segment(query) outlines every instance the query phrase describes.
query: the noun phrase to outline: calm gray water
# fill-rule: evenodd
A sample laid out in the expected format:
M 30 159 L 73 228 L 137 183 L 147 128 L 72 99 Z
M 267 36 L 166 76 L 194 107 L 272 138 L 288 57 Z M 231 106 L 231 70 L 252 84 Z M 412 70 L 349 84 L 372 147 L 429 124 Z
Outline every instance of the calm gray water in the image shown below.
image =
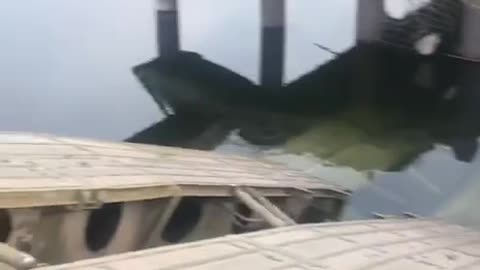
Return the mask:
M 45 132 L 65 135 L 120 140 L 159 120 L 162 116 L 157 107 L 135 79 L 130 71 L 131 67 L 156 56 L 154 5 L 154 0 L 75 0 L 71 1 L 53 0 L 32 1 L 30 0 L 2 1 L 0 12 L 2 23 L 0 27 L 0 130 Z M 180 0 L 182 49 L 197 51 L 209 59 L 219 63 L 253 80 L 258 82 L 259 41 L 259 0 Z M 356 0 L 319 1 L 315 0 L 288 1 L 287 14 L 287 47 L 285 76 L 287 81 L 291 80 L 330 58 L 329 54 L 315 47 L 312 43 L 317 42 L 339 51 L 347 48 L 353 44 Z

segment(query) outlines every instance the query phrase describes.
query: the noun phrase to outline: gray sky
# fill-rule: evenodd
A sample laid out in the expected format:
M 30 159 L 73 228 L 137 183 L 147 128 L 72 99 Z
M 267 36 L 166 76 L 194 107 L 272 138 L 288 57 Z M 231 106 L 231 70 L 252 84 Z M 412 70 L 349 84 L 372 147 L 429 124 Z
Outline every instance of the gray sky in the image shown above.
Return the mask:
M 155 56 L 154 0 L 44 0 L 40 1 L 24 0 L 2 0 L 0 32 L 2 42 L 0 48 L 0 130 L 32 131 L 110 139 L 122 139 L 160 119 L 161 115 L 156 106 L 130 73 L 131 67 Z M 255 81 L 258 79 L 259 34 L 259 0 L 180 0 L 182 49 L 197 51 L 209 59 L 224 65 Z M 342 50 L 352 45 L 354 36 L 355 0 L 296 0 L 288 2 L 286 79 L 291 80 L 331 57 L 313 45 L 315 41 L 337 50 Z

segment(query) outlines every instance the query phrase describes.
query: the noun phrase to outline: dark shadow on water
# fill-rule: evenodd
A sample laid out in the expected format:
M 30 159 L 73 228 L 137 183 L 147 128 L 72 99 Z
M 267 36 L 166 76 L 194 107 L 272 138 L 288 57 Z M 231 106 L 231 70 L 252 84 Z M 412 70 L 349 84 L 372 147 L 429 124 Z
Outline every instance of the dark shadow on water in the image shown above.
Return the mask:
M 210 150 L 216 145 L 222 142 L 227 135 L 228 129 L 224 128 L 216 123 L 216 118 L 202 115 L 180 114 L 171 115 L 159 122 L 133 135 L 125 140 L 125 141 L 129 142 L 168 146 L 187 147 L 205 150 Z
M 313 123 L 328 121 L 341 115 L 373 138 L 368 144 L 380 148 L 384 146 L 383 137 L 393 135 L 410 148 L 400 161 L 386 169 L 387 173 L 375 176 L 375 184 L 355 191 L 345 210 L 343 219 L 356 219 L 371 218 L 374 211 L 383 214 L 399 214 L 406 212 L 430 216 L 459 199 L 464 189 L 474 185 L 474 173 L 480 163 L 476 157 L 478 146 L 477 139 L 480 134 L 480 123 L 477 119 L 480 112 L 480 64 L 468 62 L 443 56 L 424 57 L 386 46 L 359 45 L 346 51 L 333 60 L 315 69 L 280 89 L 267 89 L 257 86 L 240 76 L 194 54 L 188 53 L 164 62 L 160 59 L 135 67 L 133 71 L 157 103 L 163 103 L 173 109 L 173 114 L 156 124 L 136 134 L 126 141 L 210 150 L 221 144 L 233 129 L 240 129 L 239 135 L 253 145 L 283 145 L 296 136 L 309 130 Z M 452 221 L 476 225 L 469 218 L 457 211 Z M 360 152 L 348 158 L 362 160 L 368 158 L 368 153 Z M 443 150 L 433 147 L 439 143 L 450 146 L 453 151 Z M 379 124 L 385 119 L 389 121 L 388 125 Z
M 397 129 L 416 129 L 425 131 L 430 138 L 430 143 L 444 143 L 453 147 L 458 158 L 467 161 L 471 160 L 477 148 L 476 138 L 480 133 L 480 127 L 475 119 L 480 98 L 476 86 L 480 69 L 479 65 L 443 56 L 426 57 L 415 55 L 410 52 L 381 45 L 358 45 L 342 53 L 334 59 L 320 66 L 280 89 L 268 89 L 257 85 L 228 69 L 212 62 L 193 52 L 181 52 L 177 55 L 166 58 L 160 57 L 132 68 L 134 73 L 159 106 L 173 108 L 173 113 L 160 122 L 132 136 L 126 141 L 211 150 L 221 143 L 231 130 L 240 129 L 240 136 L 255 145 L 280 145 L 309 128 L 312 121 L 351 111 L 357 108 L 366 108 L 378 115 L 400 115 L 402 120 L 390 129 L 393 133 Z M 430 148 L 421 147 L 418 154 Z
M 384 172 L 375 176 L 375 183 L 355 192 L 345 213 L 345 219 L 371 218 L 374 211 L 384 214 L 400 214 L 404 211 L 431 216 L 473 184 L 480 168 L 477 139 L 480 134 L 480 123 L 477 119 L 480 112 L 480 64 L 466 61 L 441 54 L 422 56 L 411 51 L 383 44 L 364 44 L 360 43 L 279 89 L 261 87 L 236 73 L 191 52 L 180 52 L 167 58 L 160 57 L 133 68 L 133 73 L 161 108 L 172 108 L 173 115 L 135 135 L 128 141 L 211 150 L 222 143 L 232 130 L 239 130 L 239 135 L 253 145 L 285 146 L 298 136 L 320 127 L 311 137 L 323 137 L 321 130 L 333 122 L 347 124 L 347 128 L 338 128 L 329 134 L 331 138 L 324 145 L 335 144 L 335 140 L 351 130 L 357 129 L 368 138 L 355 143 L 352 151 L 339 151 L 328 154 L 337 162 L 354 160 L 349 164 L 365 165 L 364 161 L 377 154 L 377 160 L 389 159 L 382 150 L 390 147 L 401 152 L 399 159 L 383 168 Z M 404 40 L 409 47 L 412 43 L 410 30 L 418 26 L 415 18 L 409 17 L 407 23 L 394 21 L 392 29 L 396 30 L 387 34 Z M 453 48 L 459 32 L 445 31 L 439 52 L 447 52 Z M 441 14 L 428 14 L 434 16 L 450 16 L 453 29 L 458 25 L 461 11 L 458 4 L 455 8 Z M 450 146 L 452 151 L 437 147 L 438 143 Z M 427 7 L 420 11 L 428 13 L 433 10 Z M 409 149 L 396 149 L 398 144 Z M 305 149 L 317 147 L 312 144 Z

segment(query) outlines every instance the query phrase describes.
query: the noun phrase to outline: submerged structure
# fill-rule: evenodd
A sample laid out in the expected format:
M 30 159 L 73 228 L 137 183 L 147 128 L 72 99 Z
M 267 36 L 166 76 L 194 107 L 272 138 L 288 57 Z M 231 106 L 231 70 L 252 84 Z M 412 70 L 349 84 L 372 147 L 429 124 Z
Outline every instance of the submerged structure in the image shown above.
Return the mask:
M 338 187 L 310 179 L 303 174 L 277 165 L 240 157 L 227 156 L 209 152 L 135 144 L 103 142 L 38 134 L 0 133 L 0 240 L 11 247 L 29 254 L 42 263 L 55 264 L 153 247 L 269 228 L 309 222 L 319 222 L 337 219 L 347 192 Z M 0 263 L 19 263 L 23 257 L 0 247 Z

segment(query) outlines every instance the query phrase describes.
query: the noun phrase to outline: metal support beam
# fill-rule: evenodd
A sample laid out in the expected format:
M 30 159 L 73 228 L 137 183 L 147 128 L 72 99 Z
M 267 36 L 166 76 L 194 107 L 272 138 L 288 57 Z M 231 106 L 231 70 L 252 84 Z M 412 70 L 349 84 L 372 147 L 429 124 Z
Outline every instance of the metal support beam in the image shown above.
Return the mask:
M 153 217 L 150 223 L 146 225 L 145 234 L 143 238 L 139 241 L 140 249 L 146 248 L 150 248 L 154 247 L 157 242 L 159 237 L 162 233 L 170 220 L 181 201 L 183 197 L 182 193 L 182 189 L 178 186 L 171 186 L 171 196 L 168 202 L 165 206 L 165 208 L 157 209 L 155 210 L 159 210 Z
M 382 28 L 384 22 L 386 18 L 386 14 L 384 10 L 384 0 L 357 0 L 357 9 L 356 32 L 356 38 L 357 42 L 370 42 L 378 40 L 381 36 Z
M 285 41 L 285 0 L 261 0 L 261 21 L 262 25 L 261 38 L 261 52 L 260 75 L 260 82 L 262 86 L 271 87 L 281 87 L 283 82 L 284 59 Z
M 236 197 L 241 201 L 248 207 L 262 217 L 269 224 L 274 227 L 279 227 L 291 225 L 293 221 L 289 220 L 285 220 L 271 212 L 268 207 L 267 207 L 260 202 L 256 200 L 253 196 L 246 191 L 240 188 L 234 188 L 233 192 Z
M 157 4 L 157 37 L 158 51 L 159 55 L 164 56 L 175 54 L 179 51 L 180 46 L 179 35 L 178 17 L 177 6 L 177 0 L 156 0 Z
M 284 221 L 286 223 L 290 225 L 294 225 L 297 223 L 296 222 L 283 212 L 280 209 L 267 199 L 261 194 L 259 192 L 252 188 L 246 187 L 245 190 L 250 195 L 260 203 L 268 210 L 272 213 L 277 217 Z

